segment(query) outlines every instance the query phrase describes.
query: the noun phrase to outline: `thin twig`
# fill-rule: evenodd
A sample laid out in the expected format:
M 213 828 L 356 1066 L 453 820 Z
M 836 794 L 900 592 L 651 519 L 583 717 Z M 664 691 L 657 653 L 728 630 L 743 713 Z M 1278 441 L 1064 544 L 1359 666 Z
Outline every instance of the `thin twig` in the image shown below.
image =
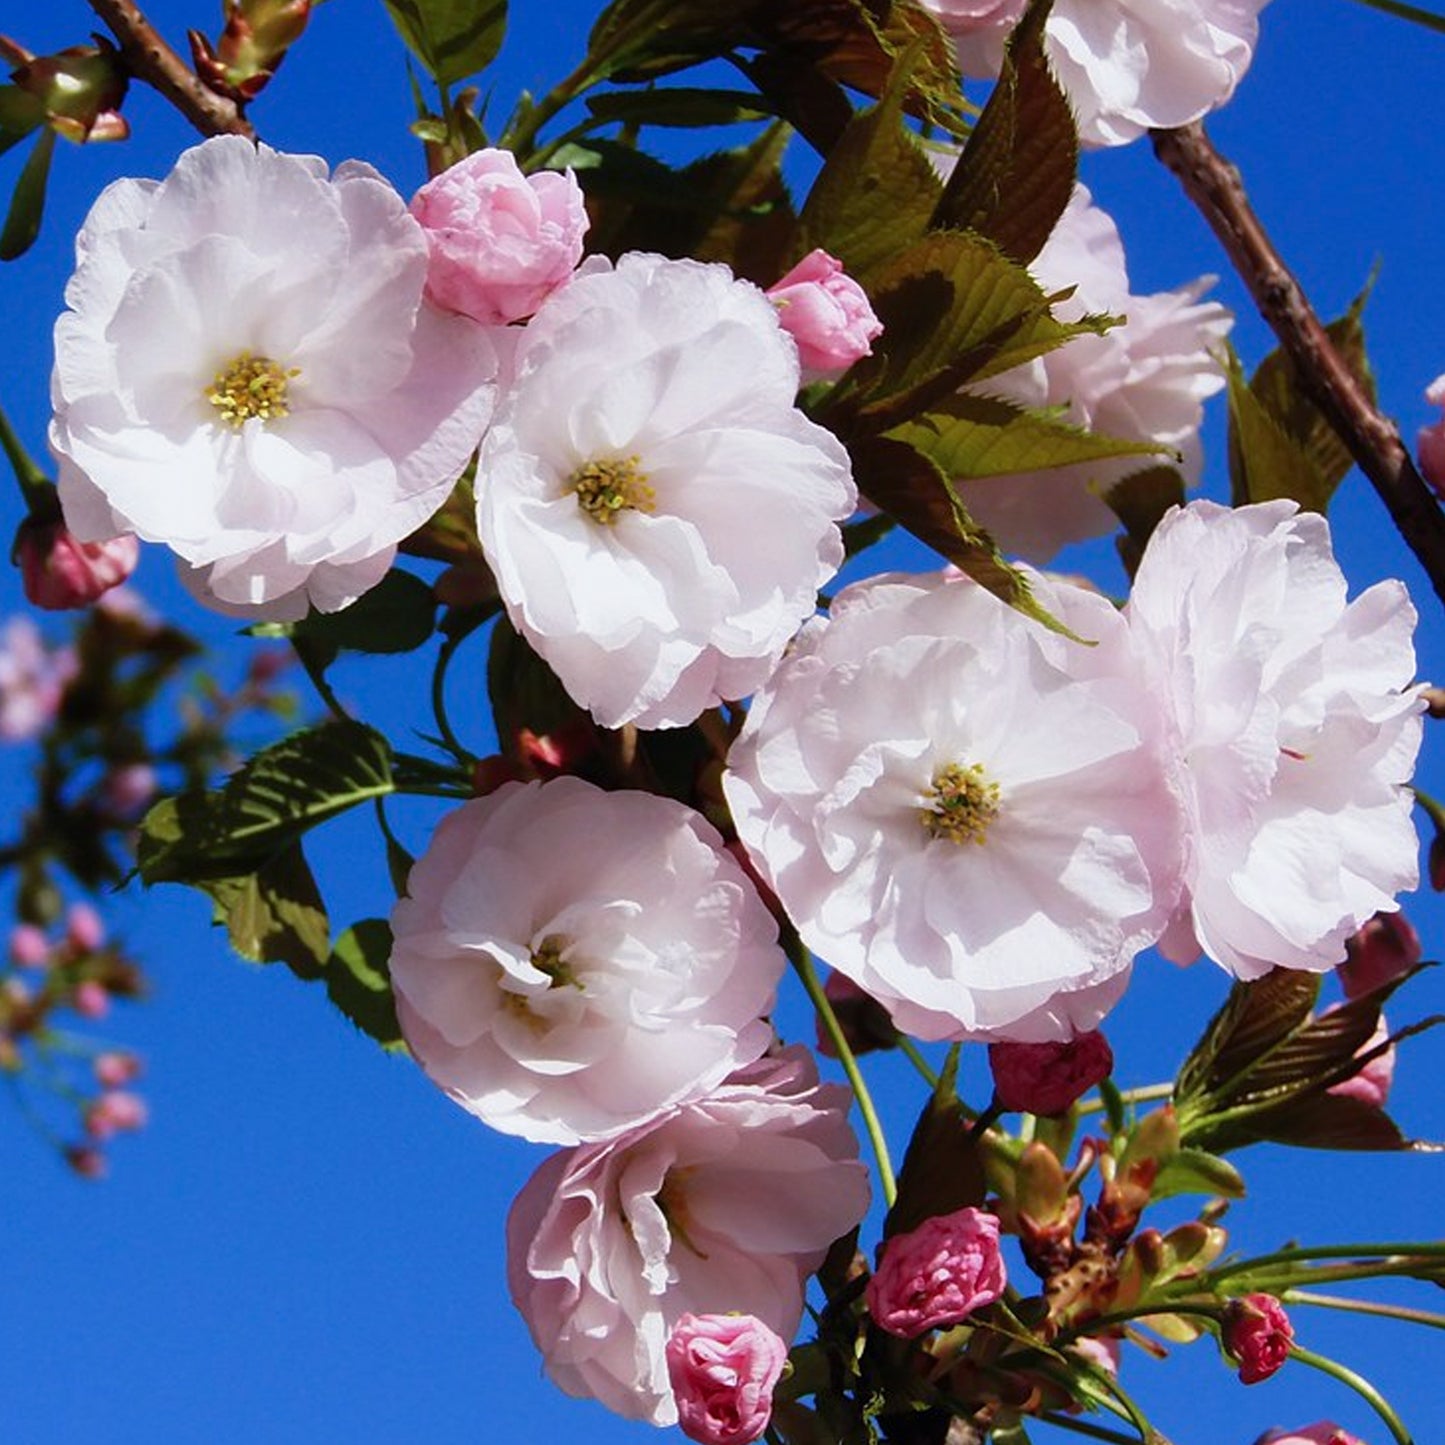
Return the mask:
M 1394 422 L 1376 407 L 1363 384 L 1336 347 L 1250 205 L 1239 172 L 1216 149 L 1199 122 L 1176 129 L 1151 132 L 1156 155 L 1180 180 L 1186 193 L 1210 225 L 1249 290 L 1261 314 L 1296 367 L 1303 386 L 1382 498 L 1399 532 L 1427 574 L 1437 595 L 1445 603 L 1445 514 L 1417 470 Z
M 88 0 L 93 11 L 111 31 L 132 74 L 150 84 L 169 101 L 204 135 L 237 134 L 254 140 L 256 131 L 233 101 L 207 88 L 181 57 L 155 29 L 133 0 Z

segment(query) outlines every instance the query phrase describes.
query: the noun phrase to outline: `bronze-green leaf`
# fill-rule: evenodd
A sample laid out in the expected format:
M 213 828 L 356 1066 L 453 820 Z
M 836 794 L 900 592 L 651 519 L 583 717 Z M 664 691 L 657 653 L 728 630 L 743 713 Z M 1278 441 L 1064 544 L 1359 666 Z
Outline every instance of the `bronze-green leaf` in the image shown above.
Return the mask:
M 448 87 L 484 69 L 498 54 L 507 28 L 507 0 L 385 0 L 386 7 L 403 39 L 440 86 Z

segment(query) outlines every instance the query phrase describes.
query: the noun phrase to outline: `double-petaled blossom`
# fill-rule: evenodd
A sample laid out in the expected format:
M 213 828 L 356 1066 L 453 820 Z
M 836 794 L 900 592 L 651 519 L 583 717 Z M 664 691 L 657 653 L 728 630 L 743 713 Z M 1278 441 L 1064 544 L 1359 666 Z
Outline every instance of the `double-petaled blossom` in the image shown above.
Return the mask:
M 683 1315 L 750 1314 L 786 1342 L 792 1338 L 803 1312 L 805 1282 L 833 1242 L 859 1222 L 868 1205 L 868 1178 L 846 1119 L 848 1093 L 841 1086 L 821 1085 L 807 1051 L 794 1047 L 750 1065 L 703 1099 L 674 1108 L 619 1137 L 557 1153 L 534 1174 L 513 1205 L 507 1224 L 508 1285 L 556 1384 L 571 1395 L 595 1398 L 623 1416 L 669 1425 L 679 1417 L 668 1375 L 667 1342 Z
M 1275 1429 L 1267 1432 L 1256 1441 L 1254 1445 L 1364 1445 L 1363 1441 L 1331 1422 L 1321 1421 L 1311 1425 L 1288 1429 Z
M 1081 141 L 1089 146 L 1110 146 L 1129 142 L 1151 129 L 1183 126 L 1227 102 L 1250 65 L 1258 36 L 1258 14 L 1267 0 L 1056 0 L 1045 26 L 1045 52 L 1075 114 Z M 1026 9 L 1026 0 L 924 0 L 953 37 L 961 69 L 966 76 L 989 77 L 999 74 L 1005 40 Z
M 33 605 L 49 610 L 67 610 L 88 606 L 110 589 L 123 583 L 134 570 L 139 558 L 139 542 L 134 536 L 126 535 L 102 542 L 79 542 L 61 522 L 23 522 L 17 534 L 14 554 L 20 568 L 25 595 Z
M 399 543 L 444 502 L 481 436 L 494 400 L 495 354 L 484 327 L 424 304 L 426 237 L 393 188 L 367 166 L 349 162 L 330 176 L 319 158 L 284 155 L 236 136 L 221 136 L 186 152 L 163 183 L 122 179 L 106 189 L 88 215 L 77 240 L 77 265 L 57 327 L 51 438 L 66 523 L 77 540 L 100 543 L 127 533 L 167 545 L 178 557 L 184 582 L 204 601 L 223 611 L 280 620 L 343 607 L 383 577 Z
M 1237 1361 L 1239 1380 L 1245 1384 L 1259 1383 L 1276 1373 L 1287 1360 L 1294 1336 L 1293 1327 L 1283 1307 L 1274 1296 L 1263 1293 L 1252 1293 L 1230 1301 L 1222 1320 L 1222 1341 L 1227 1351 Z
M 889 1239 L 865 1291 L 869 1315 L 881 1329 L 906 1339 L 916 1338 L 932 1329 L 961 1323 L 976 1311 L 1000 1298 L 1008 1281 L 1001 1252 L 998 1217 L 973 1207 L 966 1207 L 947 1215 L 930 1217 L 914 1229 Z
M 785 963 L 773 919 L 716 832 L 696 811 L 668 798 L 635 791 L 606 792 L 573 776 L 540 783 L 512 782 L 446 816 L 408 878 L 408 895 L 394 910 L 391 973 L 401 1025 L 413 1053 L 431 1078 L 465 1108 L 496 1128 L 542 1142 L 570 1144 L 619 1132 L 669 1105 L 705 1093 L 768 1048 L 773 1031 L 765 1019 Z
M 1166 292 L 1132 293 L 1121 238 L 1112 219 L 1079 184 L 1048 241 L 1029 268 L 1045 292 L 1073 292 L 1052 308 L 1059 320 L 1074 322 L 1089 314 L 1110 314 L 1121 322 L 1102 334 L 1083 334 L 1037 359 L 978 384 L 978 390 L 1033 408 L 1060 408 L 1069 422 L 1127 442 L 1152 444 L 1178 455 L 1185 482 L 1197 481 L 1203 460 L 1198 438 L 1205 400 L 1225 386 L 1220 350 L 1234 320 L 1220 303 L 1200 300 L 1213 281 L 1207 277 Z M 1117 519 L 1103 498 L 1110 488 L 1130 473 L 1168 458 L 1131 455 L 957 483 L 973 518 L 988 528 L 1002 549 L 1038 564 L 1047 561 L 1063 544 L 1111 531 Z
M 1418 863 L 1409 781 L 1420 741 L 1423 700 L 1414 684 L 1414 610 L 1401 583 L 1382 581 L 1349 603 L 1324 519 L 1283 500 L 1232 509 L 1201 501 L 1168 513 L 1150 540 L 1125 611 L 1151 693 L 1165 709 L 1173 786 L 1188 812 L 1184 891 L 1160 949 L 1173 960 L 1187 963 L 1203 951 L 1241 979 L 1258 978 L 1275 966 L 1323 971 L 1344 959 L 1348 936 L 1417 881 Z
M 884 329 L 861 286 L 846 273 L 840 261 L 820 249 L 814 249 L 765 293 L 778 309 L 781 325 L 796 341 L 804 380 L 835 378 L 861 358 L 871 354 L 871 343 Z
M 1038 599 L 1089 645 L 1044 629 L 962 575 L 884 576 L 839 592 L 828 619 L 810 622 L 754 704 L 731 752 L 724 786 L 740 836 L 809 946 L 888 1008 L 899 1028 L 920 1037 L 1061 1040 L 1093 1027 L 1122 992 L 1133 956 L 1156 939 L 1177 899 L 1181 816 L 1157 751 L 1158 718 L 1135 674 L 1122 620 L 1104 597 L 1066 583 L 1035 577 Z
M 771 1328 L 750 1315 L 684 1315 L 672 1330 L 666 1345 L 666 1362 L 682 1432 L 702 1445 L 743 1445 L 762 1436 L 771 1418 L 772 1394 L 787 1360 L 788 1346 Z
M 839 527 L 857 502 L 847 455 L 833 434 L 807 420 L 794 404 L 799 378 L 796 350 L 764 294 L 720 266 L 629 253 L 613 269 L 591 261 L 543 306 L 519 337 L 510 384 L 480 454 L 477 481 L 479 535 L 511 621 L 554 670 L 572 697 L 606 726 L 681 727 L 721 700 L 745 697 L 762 683 L 844 555 Z

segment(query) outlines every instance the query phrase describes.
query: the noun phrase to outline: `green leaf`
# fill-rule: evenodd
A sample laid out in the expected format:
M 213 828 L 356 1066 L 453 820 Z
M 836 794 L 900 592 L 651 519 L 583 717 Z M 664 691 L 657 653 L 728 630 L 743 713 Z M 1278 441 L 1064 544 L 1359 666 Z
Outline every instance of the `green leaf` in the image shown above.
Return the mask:
M 485 68 L 499 52 L 507 26 L 507 0 L 385 0 L 386 7 L 403 39 L 440 87 L 450 86 Z
M 1035 0 L 1012 34 L 1000 76 L 939 201 L 935 224 L 973 230 L 990 238 L 1008 255 L 1025 264 L 1043 248 L 1073 194 L 1079 150 L 1074 115 L 1044 53 L 1044 28 L 1053 0 Z
M 343 610 L 332 613 L 312 613 L 292 627 L 292 634 L 311 643 L 326 666 L 340 649 L 373 654 L 393 654 L 413 651 L 426 643 L 434 630 L 437 603 L 431 586 L 419 577 L 400 569 L 392 569 L 381 582 Z
M 958 1053 L 956 1046 L 949 1054 L 934 1091 L 917 1119 L 898 1178 L 898 1194 L 884 1222 L 883 1238 L 906 1232 L 932 1217 L 951 1213 L 970 1205 L 982 1205 L 986 1191 L 983 1166 L 970 1121 L 965 1116 L 956 1092 Z
M 1181 1194 L 1201 1194 L 1236 1199 L 1244 1197 L 1246 1190 L 1243 1177 L 1228 1161 L 1201 1149 L 1185 1147 L 1164 1161 L 1150 1188 L 1151 1201 Z
M 744 91 L 679 87 L 607 92 L 587 97 L 586 104 L 589 111 L 597 120 L 666 127 L 697 128 L 728 125 L 771 119 L 771 112 L 755 93 Z
M 1227 360 L 1229 419 L 1229 454 L 1233 505 L 1285 498 L 1295 500 L 1303 509 L 1324 512 L 1333 488 L 1303 444 L 1288 431 L 1244 379 L 1239 360 L 1230 348 Z
M 213 898 L 216 922 L 226 925 L 232 947 L 243 957 L 257 963 L 284 962 L 302 979 L 320 978 L 330 951 L 329 922 L 316 883 L 298 843 L 268 861 L 256 874 L 199 880 L 197 885 Z
M 1125 441 L 1089 432 L 1037 411 L 1028 411 L 1006 400 L 967 393 L 956 393 L 916 419 L 889 430 L 884 435 L 903 442 L 934 461 L 949 477 L 973 479 L 999 477 L 1127 456 L 1158 456 L 1164 449 L 1155 444 Z
M 10 261 L 25 253 L 37 238 L 42 220 L 47 182 L 56 139 L 56 133 L 47 127 L 41 133 L 18 178 L 3 228 L 0 232 L 0 261 Z
M 156 804 L 142 822 L 138 850 L 139 873 L 147 885 L 162 881 L 198 882 L 234 878 L 257 871 L 296 842 L 307 830 L 361 803 L 393 792 L 390 748 L 383 736 L 361 723 L 331 722 L 294 735 L 252 757 L 219 791 L 196 790 Z
M 1185 486 L 1183 476 L 1175 467 L 1165 465 L 1144 468 L 1121 479 L 1103 493 L 1103 499 L 1123 524 L 1124 533 L 1116 539 L 1116 546 L 1131 578 L 1136 571 L 1152 533 L 1170 507 L 1185 505 Z
M 380 918 L 359 921 L 339 937 L 326 965 L 325 974 L 328 996 L 338 1009 L 362 1031 L 387 1048 L 394 1048 L 402 1043 L 390 978 L 389 963 L 392 947 L 392 934 L 388 923 Z
M 880 101 L 854 117 L 833 148 L 815 182 L 800 215 L 801 253 L 818 246 L 832 253 L 872 294 L 873 273 L 926 234 L 941 192 L 940 181 L 912 131 L 903 123 L 903 103 L 908 90 L 908 75 L 901 65 L 891 86 Z
M 34 132 L 46 119 L 46 107 L 38 97 L 16 85 L 0 85 L 0 154 L 4 153 Z

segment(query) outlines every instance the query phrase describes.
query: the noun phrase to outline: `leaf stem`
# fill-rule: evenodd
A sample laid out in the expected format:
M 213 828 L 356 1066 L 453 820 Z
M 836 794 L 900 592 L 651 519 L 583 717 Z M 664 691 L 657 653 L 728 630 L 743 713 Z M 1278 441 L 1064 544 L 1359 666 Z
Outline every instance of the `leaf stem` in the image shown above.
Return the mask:
M 28 453 L 15 432 L 6 413 L 0 407 L 0 446 L 11 466 L 29 511 L 34 515 L 44 518 L 47 513 L 54 513 L 57 506 L 55 489 L 50 479 Z
M 1290 1346 L 1290 1357 L 1338 1380 L 1352 1389 L 1366 1401 L 1386 1425 L 1398 1445 L 1414 1445 L 1413 1437 L 1393 1409 L 1375 1387 L 1364 1377 L 1336 1361 L 1298 1346 Z
M 1402 0 L 1357 0 L 1357 2 L 1377 11 L 1417 24 L 1440 33 L 1445 33 L 1445 17 L 1417 6 L 1406 3 Z
M 343 721 L 350 721 L 349 715 L 339 701 L 325 676 L 324 668 L 317 659 L 306 639 L 302 637 L 293 635 L 290 639 L 292 648 L 318 695 L 334 718 Z
M 1373 1301 L 1356 1300 L 1344 1297 L 1319 1294 L 1309 1291 L 1288 1289 L 1283 1296 L 1285 1303 L 1309 1305 L 1392 1319 L 1438 1329 L 1445 1329 L 1445 1316 L 1437 1313 Z
M 897 1197 L 896 1181 L 884 1132 L 855 1056 L 819 980 L 810 955 L 794 931 L 787 927 L 784 938 L 785 950 L 832 1044 L 852 1088 L 875 1158 L 885 1202 L 891 1208 Z
M 938 1081 L 938 1075 L 927 1062 L 913 1040 L 905 1035 L 899 1034 L 897 1044 L 899 1050 L 930 1088 L 936 1088 Z
M 1175 1087 L 1172 1082 L 1164 1082 L 1127 1090 L 1118 1091 L 1118 1099 L 1126 1106 L 1171 1097 Z M 1107 1107 L 1106 1100 L 1101 1096 L 1081 1101 L 1074 1106 L 1078 1116 L 1086 1116 L 1105 1111 Z

